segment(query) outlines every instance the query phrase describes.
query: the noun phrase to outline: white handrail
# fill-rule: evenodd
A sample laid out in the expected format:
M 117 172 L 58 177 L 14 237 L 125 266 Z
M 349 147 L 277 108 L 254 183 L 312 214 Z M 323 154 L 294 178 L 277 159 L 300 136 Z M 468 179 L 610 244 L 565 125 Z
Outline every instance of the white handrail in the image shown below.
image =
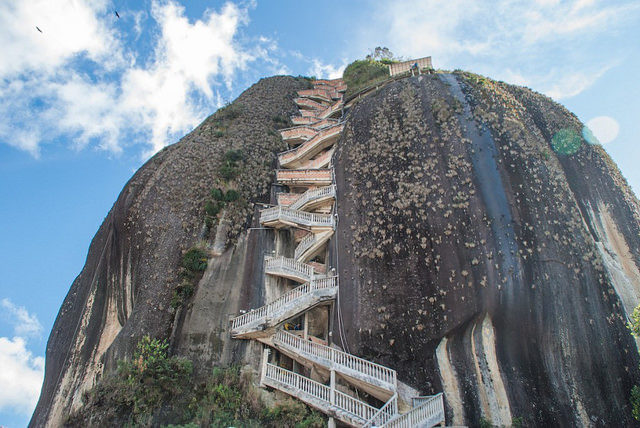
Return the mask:
M 395 370 L 389 368 L 328 346 L 305 340 L 298 336 L 287 332 L 283 330 L 278 330 L 272 338 L 274 342 L 298 353 L 324 360 L 325 366 L 332 366 L 345 373 L 345 369 L 357 372 L 385 383 L 389 385 L 395 391 L 397 375 Z
M 424 424 L 428 426 L 432 426 L 445 421 L 444 405 L 443 400 L 443 394 L 440 393 L 427 400 L 422 404 L 401 415 L 391 420 L 384 425 L 385 428 L 409 428 Z
M 293 387 L 322 401 L 330 403 L 330 388 L 317 382 L 285 369 L 266 362 L 265 367 L 265 378 L 269 379 L 288 386 Z
M 283 310 L 298 306 L 297 300 L 302 298 L 317 290 L 333 288 L 337 287 L 337 277 L 329 277 L 327 278 L 315 279 L 287 292 L 275 300 L 257 309 L 252 310 L 233 319 L 231 325 L 232 330 L 240 328 L 258 321 L 263 321 L 279 313 Z M 297 308 L 303 311 L 304 308 Z
M 343 102 L 339 101 L 328 107 L 317 116 L 321 119 L 327 118 L 337 111 L 341 109 L 343 106 Z
M 341 123 L 319 131 L 317 135 L 301 144 L 295 148 L 279 153 L 278 158 L 281 165 L 283 165 L 296 159 L 301 157 L 315 148 L 319 144 L 329 138 L 332 138 L 341 133 L 344 127 L 345 126 Z
M 334 219 L 333 215 L 313 213 L 291 209 L 286 207 L 279 206 L 270 208 L 261 211 L 260 219 L 260 223 L 265 223 L 277 220 L 287 220 L 300 225 L 313 227 L 314 226 L 334 226 Z
M 301 240 L 301 241 L 295 249 L 294 254 L 294 259 L 297 260 L 310 248 L 314 245 L 317 240 L 316 234 L 311 233 Z
M 364 424 L 362 428 L 377 427 L 383 426 L 393 418 L 398 415 L 397 398 L 397 393 L 395 393 L 387 402 L 384 406 L 380 408 L 376 414 Z
M 300 116 L 292 116 L 291 119 L 292 123 L 295 124 L 301 125 L 302 124 L 310 124 L 314 122 L 318 122 L 319 120 L 318 119 L 314 117 Z
M 334 406 L 341 410 L 351 414 L 365 421 L 373 417 L 378 409 L 360 400 L 338 390 L 334 390 L 335 398 Z
M 334 126 L 343 122 L 337 119 L 326 118 L 328 119 L 322 119 L 312 123 L 307 123 L 299 125 L 295 125 L 291 127 L 278 129 L 280 132 L 292 130 L 303 127 L 308 127 L 315 130 L 316 132 L 320 129 L 324 129 L 329 127 Z M 298 120 L 303 118 L 300 116 L 293 116 L 291 120 L 295 119 Z M 307 118 L 303 120 L 308 120 Z
M 298 126 L 284 129 L 280 129 L 280 133 L 283 140 L 297 139 L 302 137 L 306 140 L 315 136 L 319 131 L 307 125 L 301 125 L 303 126 Z
M 338 119 L 334 119 L 326 118 L 310 124 L 310 126 L 314 128 L 314 129 L 321 130 L 326 129 L 337 124 L 343 123 Z
M 306 162 L 300 165 L 300 169 L 318 169 L 323 166 L 328 164 L 333 154 L 334 148 L 330 148 L 332 149 L 327 150 L 314 159 Z
M 377 413 L 378 409 L 358 399 L 334 389 L 333 392 L 334 401 L 332 404 L 331 395 L 332 390 L 330 387 L 317 382 L 293 372 L 266 362 L 264 378 L 273 381 L 278 384 L 290 387 L 296 389 L 292 394 L 300 399 L 299 394 L 302 393 L 312 396 L 328 409 L 335 408 L 341 411 L 347 413 L 364 422 L 370 419 Z
M 298 210 L 309 202 L 313 200 L 318 199 L 325 197 L 335 197 L 335 185 L 329 185 L 331 186 L 326 186 L 308 190 L 302 194 L 303 195 L 287 208 Z
M 297 93 L 299 97 L 314 98 L 318 98 L 323 99 L 329 102 L 334 99 L 339 98 L 339 94 L 335 89 L 333 90 L 315 88 L 313 89 L 299 90 Z
M 303 107 L 308 107 L 317 111 L 323 111 L 329 106 L 320 102 L 315 101 L 308 98 L 300 97 L 298 97 L 294 99 L 294 101 L 298 106 Z
M 311 181 L 316 182 L 320 181 L 329 183 L 333 181 L 332 170 L 330 169 L 324 168 L 322 169 L 282 169 L 276 170 L 276 180 L 280 182 L 300 182 Z
M 314 268 L 307 264 L 299 262 L 297 260 L 280 256 L 281 257 L 265 257 L 265 272 L 269 274 L 286 273 L 297 275 L 299 277 L 305 278 L 305 281 L 311 281 L 315 276 Z

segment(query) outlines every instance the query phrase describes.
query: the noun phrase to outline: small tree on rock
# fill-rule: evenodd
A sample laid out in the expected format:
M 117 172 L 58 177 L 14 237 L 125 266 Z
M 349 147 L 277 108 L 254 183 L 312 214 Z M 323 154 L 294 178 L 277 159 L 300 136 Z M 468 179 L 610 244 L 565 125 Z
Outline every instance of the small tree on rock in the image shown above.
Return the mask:
M 366 59 L 372 61 L 372 60 L 379 61 L 393 61 L 397 59 L 393 53 L 386 47 L 381 47 L 379 46 L 373 49 L 372 53 L 366 56 Z

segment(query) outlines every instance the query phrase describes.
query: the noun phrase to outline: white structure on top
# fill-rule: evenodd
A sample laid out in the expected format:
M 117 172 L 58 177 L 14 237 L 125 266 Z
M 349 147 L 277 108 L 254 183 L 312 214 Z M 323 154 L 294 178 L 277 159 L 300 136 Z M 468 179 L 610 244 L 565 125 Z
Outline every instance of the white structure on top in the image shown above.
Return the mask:
M 415 69 L 419 75 L 422 71 L 431 70 L 433 69 L 431 58 L 430 56 L 401 62 L 393 63 L 388 65 L 389 69 L 389 73 L 391 77 L 411 71 Z

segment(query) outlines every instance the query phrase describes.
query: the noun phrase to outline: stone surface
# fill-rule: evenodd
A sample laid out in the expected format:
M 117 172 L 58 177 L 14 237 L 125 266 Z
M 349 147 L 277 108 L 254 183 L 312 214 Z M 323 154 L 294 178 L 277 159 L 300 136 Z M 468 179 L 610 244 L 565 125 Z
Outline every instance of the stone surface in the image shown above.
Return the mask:
M 638 379 L 638 352 L 625 324 L 626 313 L 619 296 L 624 291 L 629 298 L 628 310 L 639 303 L 637 270 L 640 253 L 638 202 L 603 148 L 585 144 L 572 156 L 554 154 L 549 142 L 560 128 L 582 129 L 576 117 L 543 95 L 469 74 L 417 76 L 392 83 L 352 106 L 343 138 L 338 145 L 336 176 L 339 196 L 338 249 L 342 330 L 333 333 L 348 351 L 398 370 L 398 377 L 426 395 L 445 391 L 449 423 L 478 425 L 482 419 L 504 426 L 521 417 L 526 426 L 633 425 L 628 402 L 631 387 Z
M 266 231 L 252 233 L 248 231 L 256 202 L 268 202 L 277 153 L 286 149 L 277 131 L 282 121 L 297 111 L 293 100 L 297 90 L 311 87 L 307 80 L 288 77 L 274 77 L 262 80 L 243 93 L 233 104 L 234 116 L 226 108 L 210 117 L 178 143 L 164 149 L 147 162 L 128 182 L 91 243 L 85 267 L 74 282 L 60 310 L 47 345 L 45 378 L 42 393 L 31 422 L 32 426 L 59 425 L 71 409 L 79 406 L 82 392 L 93 385 L 105 370 L 114 370 L 117 360 L 131 355 L 139 339 L 144 335 L 171 338 L 173 350 L 196 360 L 195 371 L 209 373 L 210 364 L 242 360 L 246 344 L 235 341 L 231 345 L 226 331 L 229 315 L 238 311 L 238 305 L 252 306 L 261 302 L 261 273 L 252 271 L 253 266 L 261 267 L 260 257 L 254 253 L 273 239 L 265 239 Z M 203 239 L 213 243 L 217 230 L 206 233 L 204 206 L 211 189 L 218 186 L 223 155 L 230 149 L 243 151 L 245 159 L 239 164 L 239 175 L 231 185 L 241 193 L 241 198 L 225 211 L 225 218 L 231 226 L 227 229 L 226 252 L 212 260 L 191 303 L 175 313 L 170 306 L 173 289 L 180 281 L 177 275 L 181 253 Z
M 339 310 L 335 311 L 333 339 L 346 351 L 398 370 L 398 380 L 426 395 L 444 391 L 448 424 L 478 425 L 482 419 L 506 425 L 521 417 L 526 426 L 632 426 L 628 392 L 639 379 L 637 347 L 625 326 L 626 315 L 640 300 L 640 205 L 604 149 L 584 143 L 574 155 L 555 154 L 550 143 L 559 130 L 569 128 L 580 132 L 582 126 L 573 114 L 540 94 L 466 73 L 451 75 L 424 75 L 395 81 L 357 102 L 349 109 L 335 159 L 339 226 L 329 245 L 331 263 L 340 275 Z M 276 154 L 286 149 L 277 132 L 274 117 L 294 115 L 296 90 L 310 87 L 304 79 L 277 77 L 261 80 L 233 103 L 241 106 L 239 117 L 223 121 L 224 111 L 215 114 L 178 143 L 158 153 L 131 178 L 93 240 L 86 263 L 63 304 L 48 343 L 45 382 L 31 426 L 58 425 L 90 386 L 119 359 L 128 357 L 143 334 L 170 339 L 172 352 L 193 359 L 197 375 L 205 374 L 216 364 L 242 363 L 259 368 L 260 344 L 228 338 L 229 318 L 281 294 L 281 284 L 263 280 L 263 259 L 277 246 L 281 253 L 294 254 L 294 235 L 257 228 L 259 203 L 276 203 L 273 189 Z M 203 208 L 211 188 L 216 186 L 224 152 L 241 148 L 246 155 L 234 185 L 243 195 L 235 205 L 225 208 L 225 226 L 206 231 Z M 181 253 L 201 240 L 217 246 L 208 267 L 188 303 L 174 312 L 170 304 Z

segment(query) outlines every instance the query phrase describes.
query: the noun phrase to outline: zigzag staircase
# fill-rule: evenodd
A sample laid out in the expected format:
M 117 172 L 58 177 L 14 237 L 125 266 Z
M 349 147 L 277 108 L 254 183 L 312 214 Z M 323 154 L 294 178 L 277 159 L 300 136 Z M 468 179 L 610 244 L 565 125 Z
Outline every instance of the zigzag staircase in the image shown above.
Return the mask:
M 282 139 L 294 147 L 278 156 L 281 169 L 276 171 L 277 182 L 288 187 L 290 192 L 277 194 L 278 205 L 261 211 L 260 222 L 265 227 L 295 230 L 296 245 L 293 258 L 281 256 L 266 257 L 264 261 L 265 281 L 274 281 L 290 289 L 265 305 L 234 318 L 231 323 L 231 337 L 238 339 L 255 339 L 265 344 L 262 366 L 261 385 L 285 392 L 330 416 L 330 426 L 335 426 L 334 418 L 349 426 L 364 427 L 428 427 L 444 423 L 443 394 L 427 397 L 416 397 L 409 411 L 401 414 L 398 409 L 398 385 L 396 371 L 342 351 L 330 345 L 329 322 L 338 293 L 338 276 L 327 274 L 327 245 L 334 233 L 336 225 L 335 211 L 336 191 L 331 163 L 335 143 L 340 138 L 344 125 L 338 119 L 343 109 L 342 96 L 347 87 L 339 80 L 316 80 L 313 89 L 299 91 L 296 99 L 301 115 L 292 118 L 295 127 L 281 130 Z M 359 391 L 385 404 L 377 407 L 360 397 Z

